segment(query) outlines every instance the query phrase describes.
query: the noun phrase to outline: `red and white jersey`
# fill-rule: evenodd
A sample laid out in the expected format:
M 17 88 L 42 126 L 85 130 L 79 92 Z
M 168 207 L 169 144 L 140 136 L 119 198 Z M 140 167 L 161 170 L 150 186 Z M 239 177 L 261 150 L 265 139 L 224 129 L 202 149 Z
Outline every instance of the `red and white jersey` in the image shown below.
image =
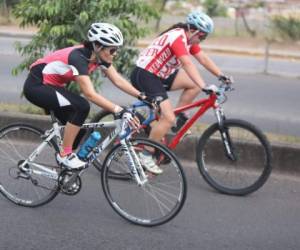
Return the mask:
M 82 75 L 88 75 L 98 67 L 98 65 L 94 63 L 90 63 L 89 60 L 92 52 L 86 48 L 84 48 L 82 44 L 78 46 L 75 46 L 66 48 L 52 52 L 49 54 L 33 63 L 30 67 L 31 68 L 39 64 L 46 64 L 42 72 L 43 74 L 43 83 L 47 84 L 61 87 L 70 82 L 75 80 L 75 76 Z
M 139 57 L 136 63 L 137 66 L 146 70 L 156 75 L 161 78 L 165 79 L 169 77 L 176 70 L 180 68 L 181 64 L 178 58 L 184 55 L 196 54 L 202 50 L 198 44 L 188 45 L 187 38 L 186 34 L 184 29 L 180 28 L 176 28 L 169 31 L 163 34 L 154 40 L 151 45 L 150 45 L 140 53 Z

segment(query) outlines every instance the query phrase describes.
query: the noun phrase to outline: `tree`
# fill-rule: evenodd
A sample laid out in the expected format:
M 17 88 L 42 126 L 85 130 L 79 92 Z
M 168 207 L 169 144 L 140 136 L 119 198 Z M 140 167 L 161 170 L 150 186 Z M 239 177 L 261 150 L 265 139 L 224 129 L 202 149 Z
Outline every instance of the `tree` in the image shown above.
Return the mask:
M 250 27 L 250 26 L 247 19 L 247 13 L 250 8 L 256 8 L 263 7 L 265 6 L 265 2 L 261 0 L 246 1 L 236 0 L 237 1 L 233 1 L 233 6 L 235 9 L 236 16 L 235 19 L 235 32 L 237 36 L 239 34 L 238 29 L 238 18 L 241 17 L 245 28 L 248 33 L 253 37 L 257 36 L 256 35 L 256 31 Z
M 98 21 L 113 23 L 121 29 L 125 39 L 125 44 L 118 57 L 116 66 L 120 72 L 126 75 L 133 65 L 133 58 L 137 55 L 137 50 L 132 48 L 138 39 L 146 34 L 147 28 L 141 28 L 142 24 L 147 23 L 150 19 L 159 17 L 157 12 L 143 1 L 135 0 L 62 0 L 57 1 L 51 0 L 21 0 L 13 9 L 14 15 L 21 20 L 20 26 L 34 25 L 38 28 L 38 32 L 32 39 L 30 43 L 24 46 L 19 43 L 16 44 L 16 48 L 25 59 L 13 70 L 13 74 L 17 74 L 29 67 L 29 65 L 42 56 L 48 51 L 78 44 L 86 39 L 87 30 L 91 23 Z M 96 74 L 95 79 L 99 78 Z
M 265 48 L 265 56 L 264 73 L 268 73 L 270 50 L 272 43 L 279 42 L 286 40 L 289 40 L 295 42 L 300 41 L 300 19 L 299 15 L 295 14 L 295 15 L 292 14 L 284 16 L 285 15 L 278 15 L 270 16 L 269 19 L 268 32 L 265 32 L 266 47 Z
M 226 16 L 226 9 L 222 2 L 219 0 L 205 0 L 203 3 L 204 9 L 205 7 L 206 13 L 210 16 Z
M 155 30 L 158 31 L 160 26 L 161 18 L 162 15 L 165 9 L 166 5 L 168 1 L 169 0 L 156 0 L 155 3 L 156 5 L 160 5 L 159 10 L 160 15 L 159 16 L 156 22 Z

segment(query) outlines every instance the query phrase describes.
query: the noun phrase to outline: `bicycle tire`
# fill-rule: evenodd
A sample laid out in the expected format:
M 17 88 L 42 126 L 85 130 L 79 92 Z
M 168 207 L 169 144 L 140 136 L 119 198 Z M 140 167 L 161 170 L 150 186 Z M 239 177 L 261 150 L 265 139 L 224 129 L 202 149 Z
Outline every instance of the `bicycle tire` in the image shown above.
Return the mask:
M 236 156 L 237 160 L 232 160 L 226 156 L 225 149 L 221 138 L 218 124 L 216 123 L 210 126 L 202 135 L 198 142 L 196 150 L 196 159 L 199 170 L 204 179 L 211 187 L 224 194 L 243 196 L 254 192 L 264 185 L 271 173 L 272 169 L 271 159 L 272 158 L 270 145 L 266 137 L 258 128 L 246 121 L 234 119 L 229 119 L 224 121 L 224 126 L 229 132 L 232 149 Z
M 101 177 L 103 191 L 108 202 L 116 213 L 131 223 L 148 227 L 161 225 L 169 221 L 179 213 L 183 206 L 186 199 L 187 188 L 186 179 L 180 163 L 175 155 L 165 146 L 157 143 L 148 139 L 140 138 L 134 138 L 130 143 L 134 146 L 136 153 L 138 148 L 146 146 L 160 151 L 172 160 L 168 165 L 160 165 L 164 172 L 159 175 L 155 175 L 148 173 L 148 182 L 143 186 L 138 186 L 133 177 L 129 180 L 117 180 L 109 178 L 108 173 L 110 168 L 121 168 L 128 172 L 127 160 L 123 158 L 124 152 L 121 145 L 116 145 L 107 155 L 103 165 L 103 169 Z
M 2 167 L 0 170 L 0 192 L 9 200 L 17 205 L 29 207 L 35 207 L 43 205 L 49 202 L 58 194 L 59 190 L 58 181 L 48 179 L 44 176 L 33 173 L 26 173 L 18 167 L 44 140 L 42 137 L 44 135 L 43 131 L 31 125 L 25 124 L 12 124 L 0 130 L 0 156 Z M 37 157 L 32 164 L 28 165 L 30 169 L 35 169 L 34 163 L 37 163 L 56 171 L 59 171 L 56 164 L 55 157 L 55 152 L 58 152 L 58 147 L 54 140 L 50 140 L 44 149 Z M 53 154 L 50 153 L 52 150 Z

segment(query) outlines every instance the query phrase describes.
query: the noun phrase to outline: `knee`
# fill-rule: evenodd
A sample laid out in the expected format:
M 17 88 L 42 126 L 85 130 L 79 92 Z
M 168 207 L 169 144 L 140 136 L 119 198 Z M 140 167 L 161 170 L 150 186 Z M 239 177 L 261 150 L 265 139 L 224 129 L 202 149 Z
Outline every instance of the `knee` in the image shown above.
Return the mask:
M 196 86 L 192 89 L 194 93 L 194 94 L 198 95 L 201 91 L 201 88 L 197 86 Z

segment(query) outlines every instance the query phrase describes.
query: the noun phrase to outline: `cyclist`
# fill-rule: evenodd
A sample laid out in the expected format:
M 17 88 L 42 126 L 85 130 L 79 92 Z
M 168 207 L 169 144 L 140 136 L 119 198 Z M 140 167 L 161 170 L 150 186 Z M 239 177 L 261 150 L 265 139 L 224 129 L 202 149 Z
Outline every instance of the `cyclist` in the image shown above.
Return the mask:
M 71 169 L 77 169 L 83 167 L 86 163 L 80 160 L 75 153 L 72 152 L 72 146 L 76 137 L 90 110 L 89 100 L 102 108 L 108 110 L 117 114 L 121 114 L 124 110 L 118 105 L 108 100 L 96 92 L 94 88 L 89 75 L 99 67 L 113 84 L 125 92 L 135 97 L 146 98 L 117 72 L 112 63 L 119 47 L 123 45 L 123 37 L 121 31 L 114 25 L 107 23 L 93 23 L 88 31 L 87 40 L 81 45 L 61 49 L 51 53 L 33 63 L 30 67 L 30 72 L 24 84 L 24 94 L 27 99 L 34 104 L 47 110 L 53 110 L 57 118 L 65 125 L 62 150 L 56 157 L 58 162 Z M 84 97 L 66 90 L 65 85 L 71 81 L 75 81 L 79 85 Z M 132 125 L 137 125 L 135 120 Z
M 209 34 L 213 32 L 214 26 L 212 19 L 204 13 L 199 11 L 194 11 L 187 15 L 186 23 L 177 23 L 162 33 L 145 49 L 140 54 L 136 62 L 136 66 L 131 75 L 131 80 L 134 86 L 151 98 L 160 98 L 160 104 L 161 116 L 159 121 L 153 126 L 149 138 L 159 141 L 164 137 L 174 124 L 176 119 L 173 110 L 172 104 L 168 98 L 167 91 L 171 91 L 183 89 L 177 107 L 190 104 L 203 88 L 214 91 L 218 88 L 214 85 L 206 86 L 200 74 L 192 61 L 191 55 L 203 66 L 220 80 L 230 83 L 230 78 L 224 75 L 214 62 L 202 50 L 199 43 L 205 39 Z M 140 156 L 150 163 L 152 162 L 153 168 L 157 174 L 163 172 L 160 168 L 156 166 L 150 153 Z M 182 126 L 187 119 L 187 115 L 181 112 L 177 119 L 183 121 L 177 125 Z M 180 127 L 173 127 L 173 131 L 178 131 Z

